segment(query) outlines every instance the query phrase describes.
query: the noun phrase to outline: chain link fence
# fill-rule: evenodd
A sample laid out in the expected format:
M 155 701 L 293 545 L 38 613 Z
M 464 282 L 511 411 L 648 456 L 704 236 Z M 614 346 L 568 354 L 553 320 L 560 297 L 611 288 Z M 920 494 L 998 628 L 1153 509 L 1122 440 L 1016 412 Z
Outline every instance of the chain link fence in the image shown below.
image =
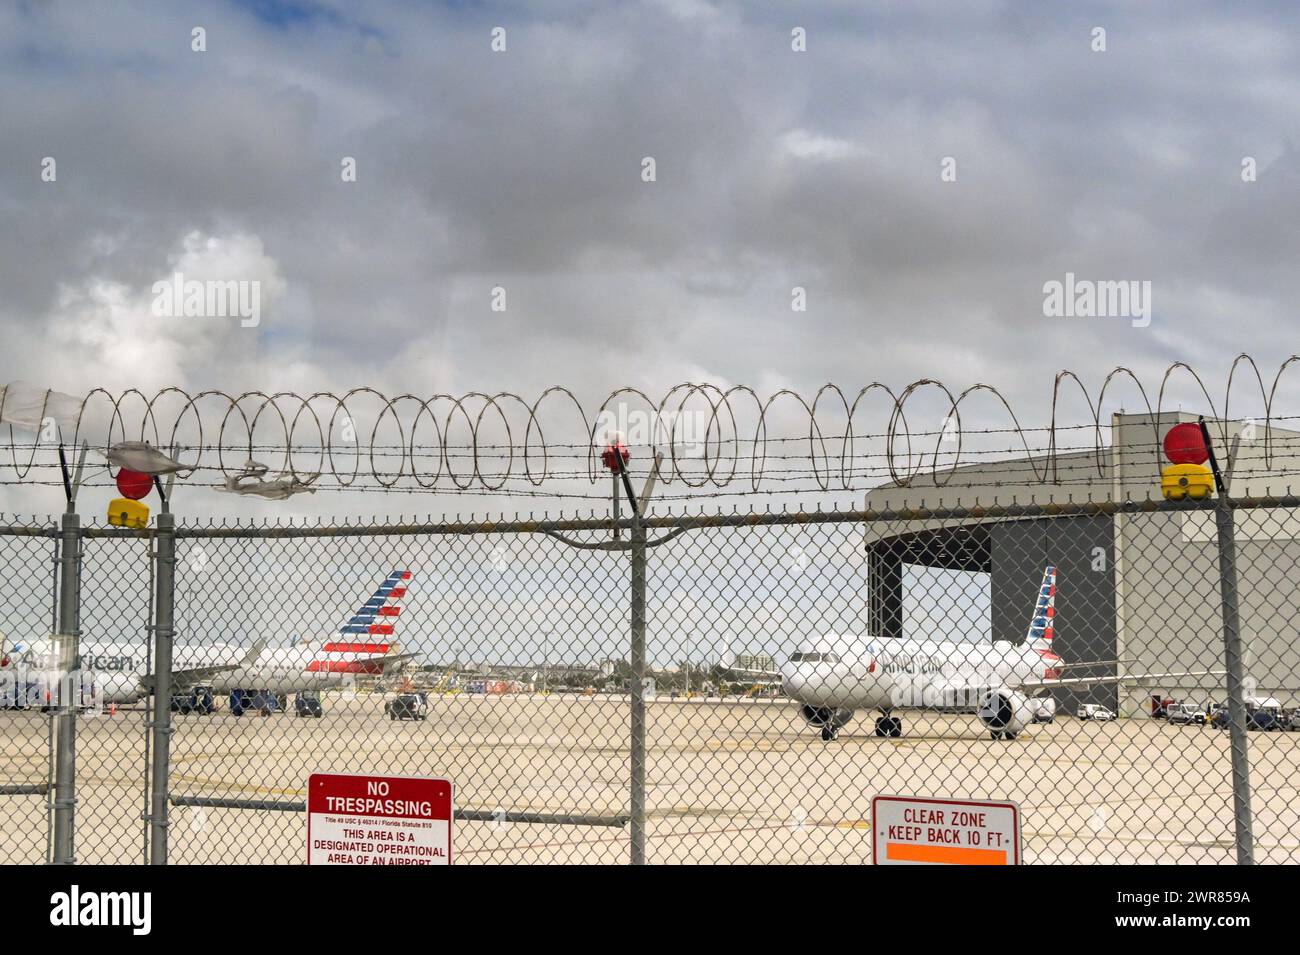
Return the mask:
M 54 724 L 42 710 L 44 702 L 36 688 L 9 674 L 0 685 L 0 716 L 4 723 L 5 768 L 0 780 L 0 799 L 5 810 L 6 825 L 0 831 L 6 861 L 32 863 L 48 861 L 51 856 Z M 54 599 L 57 587 L 58 546 L 50 528 L 35 522 L 8 527 L 0 538 L 0 560 L 9 571 L 0 578 L 0 603 L 6 608 L 5 653 L 0 658 L 7 670 L 16 654 L 50 635 L 56 626 L 57 610 Z
M 1300 682 L 1295 571 L 1300 562 L 1300 501 L 1251 499 L 1233 503 L 1027 506 L 345 527 L 160 526 L 146 532 L 37 523 L 0 528 L 0 604 L 5 609 L 3 839 L 9 862 L 302 863 L 306 854 L 304 790 L 315 771 L 446 777 L 455 783 L 454 859 L 459 863 L 863 862 L 872 860 L 871 799 L 878 794 L 1013 800 L 1021 806 L 1025 861 L 1054 864 L 1287 862 L 1299 859 Z M 57 677 L 74 636 L 81 666 L 74 681 Z

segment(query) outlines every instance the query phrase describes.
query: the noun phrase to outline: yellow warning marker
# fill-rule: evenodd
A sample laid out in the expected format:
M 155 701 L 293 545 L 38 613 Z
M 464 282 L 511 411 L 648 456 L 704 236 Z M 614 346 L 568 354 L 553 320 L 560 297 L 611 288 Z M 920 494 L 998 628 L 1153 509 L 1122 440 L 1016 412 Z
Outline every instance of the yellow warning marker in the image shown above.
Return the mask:
M 1163 497 L 1168 500 L 1181 500 L 1187 498 L 1201 500 L 1209 497 L 1214 488 L 1214 481 L 1211 469 L 1207 465 L 1191 463 L 1181 463 L 1167 466 L 1163 469 L 1161 479 L 1161 489 Z
M 129 528 L 141 529 L 147 527 L 150 511 L 149 507 L 139 501 L 128 498 L 118 498 L 110 501 L 107 518 L 110 525 Z

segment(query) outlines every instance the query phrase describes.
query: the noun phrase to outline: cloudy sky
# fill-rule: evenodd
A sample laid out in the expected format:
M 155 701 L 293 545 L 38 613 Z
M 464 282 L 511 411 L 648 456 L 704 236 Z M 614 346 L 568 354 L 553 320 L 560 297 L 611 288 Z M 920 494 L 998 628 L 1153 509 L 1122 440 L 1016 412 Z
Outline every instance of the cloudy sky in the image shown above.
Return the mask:
M 885 2 L 761 5 L 683 0 L 637 3 L 224 2 L 104 5 L 25 0 L 0 6 L 0 323 L 0 375 L 82 395 L 92 387 L 341 392 L 359 386 L 424 395 L 511 391 L 532 400 L 550 385 L 566 385 L 594 407 L 614 387 L 633 384 L 656 396 L 683 380 L 811 393 L 828 380 L 849 389 L 938 377 L 955 388 L 986 381 L 1008 394 L 1025 423 L 1046 424 L 1054 373 L 1070 367 L 1094 390 L 1111 367 L 1128 365 L 1155 389 L 1170 362 L 1190 362 L 1221 396 L 1231 358 L 1245 350 L 1260 359 L 1266 383 L 1294 347 L 1300 164 L 1300 13 L 1289 4 L 1057 4 Z M 154 315 L 154 283 L 180 273 L 188 279 L 260 282 L 260 321 Z M 1044 285 L 1070 273 L 1083 280 L 1150 282 L 1150 319 L 1045 316 Z

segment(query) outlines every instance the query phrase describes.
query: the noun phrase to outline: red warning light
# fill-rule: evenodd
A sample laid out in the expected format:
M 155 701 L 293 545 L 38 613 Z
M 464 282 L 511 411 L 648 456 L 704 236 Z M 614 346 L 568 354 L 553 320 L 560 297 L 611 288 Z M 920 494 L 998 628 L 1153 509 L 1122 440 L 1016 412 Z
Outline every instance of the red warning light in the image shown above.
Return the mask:
M 615 441 L 608 445 L 601 454 L 602 465 L 616 474 L 621 472 L 630 459 L 630 451 L 621 442 Z
M 153 479 L 150 475 L 121 468 L 116 477 L 116 486 L 123 497 L 133 500 L 139 500 L 148 495 L 153 486 Z
M 1187 422 L 1174 425 L 1167 433 L 1163 442 L 1163 447 L 1166 458 L 1173 464 L 1204 464 L 1209 458 L 1209 450 L 1206 446 L 1203 434 L 1199 424 Z

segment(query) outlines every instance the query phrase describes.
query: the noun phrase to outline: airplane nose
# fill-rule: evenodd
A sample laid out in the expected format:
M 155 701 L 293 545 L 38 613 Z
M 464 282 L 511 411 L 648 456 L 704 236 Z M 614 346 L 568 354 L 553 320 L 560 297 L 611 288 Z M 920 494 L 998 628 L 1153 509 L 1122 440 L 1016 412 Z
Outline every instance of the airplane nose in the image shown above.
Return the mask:
M 796 668 L 788 666 L 781 669 L 782 683 L 784 693 L 788 696 L 796 698 L 803 687 L 804 683 Z

